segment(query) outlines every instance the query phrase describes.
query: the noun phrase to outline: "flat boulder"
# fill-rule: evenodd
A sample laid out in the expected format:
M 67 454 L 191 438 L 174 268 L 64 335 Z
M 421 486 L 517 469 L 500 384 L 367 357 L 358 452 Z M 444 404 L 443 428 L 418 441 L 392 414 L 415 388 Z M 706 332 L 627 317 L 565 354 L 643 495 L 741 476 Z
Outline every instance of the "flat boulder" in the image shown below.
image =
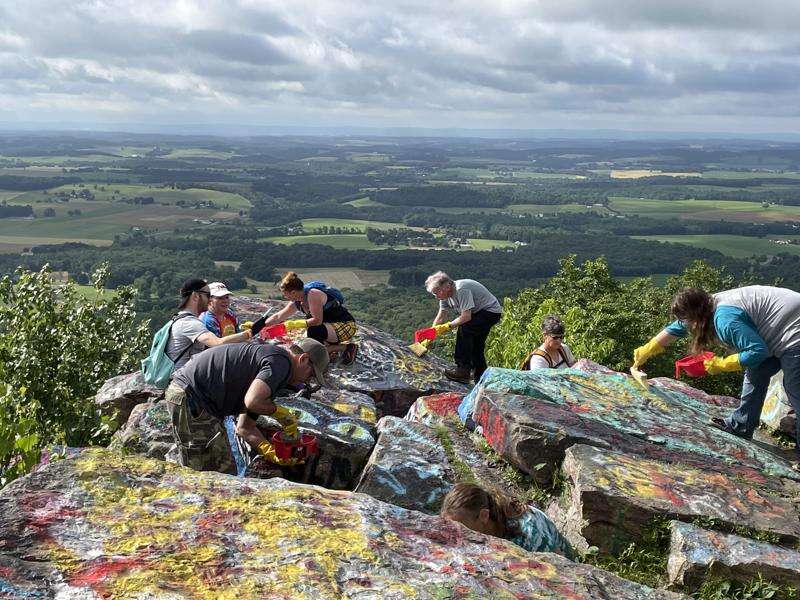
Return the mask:
M 789 463 L 757 445 L 719 430 L 710 425 L 710 419 L 726 409 L 675 389 L 666 390 L 652 385 L 645 391 L 630 377 L 619 373 L 587 372 L 574 369 L 520 371 L 492 368 L 485 373 L 480 382 L 464 399 L 458 411 L 462 419 L 467 415 L 475 422 L 490 445 L 507 460 L 542 483 L 546 483 L 558 469 L 566 448 L 577 443 L 610 448 L 652 459 L 673 462 L 719 471 L 779 490 L 783 488 L 781 477 L 797 480 L 800 476 Z
M 322 402 L 315 401 L 316 393 L 310 400 L 301 397 L 277 398 L 277 403 L 293 411 L 297 415 L 300 433 L 311 433 L 317 437 L 318 454 L 307 461 L 304 465 L 282 469 L 258 456 L 248 443 L 241 438 L 237 438 L 239 451 L 246 462 L 245 477 L 269 478 L 279 474 L 294 481 L 317 484 L 334 489 L 352 489 L 369 457 L 377 437 L 374 423 L 353 416 Z M 262 416 L 256 421 L 268 441 L 279 428 L 278 423 L 268 417 Z
M 74 458 L 48 465 L 0 490 L 0 585 L 3 594 L 10 597 L 112 598 L 256 597 L 276 599 L 315 598 L 403 599 L 533 597 L 582 599 L 603 598 L 628 599 L 679 598 L 674 594 L 641 586 L 586 564 L 577 564 L 551 553 L 529 553 L 507 541 L 474 532 L 453 522 L 383 503 L 365 494 L 328 490 L 278 479 L 266 480 L 243 479 L 212 472 L 197 472 L 160 461 L 95 448 Z
M 667 516 L 686 521 L 701 517 L 714 520 L 724 527 L 744 526 L 758 532 L 765 532 L 792 544 L 800 538 L 800 520 L 792 502 L 753 485 L 748 481 L 735 479 L 719 472 L 697 469 L 679 463 L 652 460 L 586 445 L 574 445 L 566 451 L 563 469 L 567 487 L 565 512 L 568 532 L 573 532 L 571 542 L 580 550 L 591 544 L 613 553 L 623 549 L 628 542 L 639 540 L 654 518 Z
M 143 381 L 141 371 L 112 377 L 105 382 L 95 396 L 95 403 L 104 414 L 114 415 L 119 426 L 124 425 L 135 406 L 141 403 L 158 401 L 164 397 L 164 391 Z
M 667 572 L 669 585 L 693 593 L 708 579 L 722 579 L 746 582 L 759 576 L 780 585 L 800 587 L 800 553 L 795 550 L 781 547 L 767 542 L 757 541 L 736 535 L 721 533 L 674 520 L 670 525 L 671 533 Z
M 405 417 L 408 420 L 430 425 L 438 424 L 450 419 L 458 418 L 458 409 L 463 399 L 463 394 L 455 392 L 447 392 L 445 393 L 423 396 L 417 399 L 409 410 Z

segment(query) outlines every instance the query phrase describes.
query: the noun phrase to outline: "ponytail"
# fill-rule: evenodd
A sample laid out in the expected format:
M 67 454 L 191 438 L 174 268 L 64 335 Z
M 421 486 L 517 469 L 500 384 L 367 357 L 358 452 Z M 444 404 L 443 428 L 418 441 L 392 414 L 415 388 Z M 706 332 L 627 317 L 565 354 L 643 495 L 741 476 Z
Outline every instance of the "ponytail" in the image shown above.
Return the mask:
M 304 288 L 304 283 L 295 272 L 291 271 L 286 273 L 279 283 L 279 288 L 282 292 L 295 291 L 302 291 Z

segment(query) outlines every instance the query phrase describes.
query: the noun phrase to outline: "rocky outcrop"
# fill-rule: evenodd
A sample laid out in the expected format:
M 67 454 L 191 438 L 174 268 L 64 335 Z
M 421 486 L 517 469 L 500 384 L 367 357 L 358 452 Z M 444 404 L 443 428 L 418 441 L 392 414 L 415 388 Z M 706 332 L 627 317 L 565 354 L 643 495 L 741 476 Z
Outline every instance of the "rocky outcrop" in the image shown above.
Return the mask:
M 157 401 L 163 398 L 165 391 L 144 382 L 140 371 L 132 373 L 121 375 L 108 379 L 97 393 L 95 399 L 95 403 L 102 412 L 109 415 L 114 415 L 118 424 L 122 425 L 126 423 L 134 407 L 140 403 Z
M 690 592 L 697 590 L 707 578 L 714 578 L 746 582 L 759 576 L 778 584 L 800 587 L 800 553 L 783 547 L 738 536 L 711 531 L 688 523 L 673 521 L 670 525 L 671 529 L 670 550 L 667 567 L 669 584 Z
M 800 521 L 792 502 L 721 473 L 647 459 L 585 445 L 575 445 L 567 450 L 563 467 L 567 482 L 565 509 L 570 531 L 579 532 L 582 539 L 569 539 L 579 549 L 593 544 L 603 550 L 617 552 L 631 541 L 640 540 L 655 517 L 671 517 L 686 521 L 701 517 L 712 519 L 725 527 L 743 526 L 759 532 L 765 532 L 790 543 L 800 540 Z
M 277 599 L 316 598 L 429 599 L 451 597 L 499 598 L 514 597 L 649 599 L 679 597 L 633 583 L 588 565 L 576 564 L 554 554 L 529 553 L 507 541 L 475 533 L 458 524 L 377 501 L 368 495 L 335 491 L 274 479 L 267 481 L 242 479 L 211 472 L 197 472 L 160 461 L 95 449 L 74 458 L 52 463 L 0 490 L 0 590 L 8 597 L 113 598 L 256 597 Z
M 171 417 L 164 400 L 135 405 L 125 425 L 115 433 L 110 444 L 111 448 L 137 453 L 152 458 L 165 459 L 169 451 L 175 444 L 171 423 Z

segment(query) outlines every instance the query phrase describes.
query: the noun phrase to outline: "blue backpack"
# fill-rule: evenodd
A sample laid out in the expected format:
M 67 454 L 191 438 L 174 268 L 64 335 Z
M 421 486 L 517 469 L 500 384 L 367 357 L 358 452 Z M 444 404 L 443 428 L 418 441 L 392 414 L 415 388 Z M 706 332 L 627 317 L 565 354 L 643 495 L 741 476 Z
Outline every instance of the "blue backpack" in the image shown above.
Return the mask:
M 157 332 L 154 336 L 150 352 L 146 358 L 141 361 L 141 370 L 144 381 L 160 389 L 165 389 L 169 384 L 175 365 L 192 346 L 192 343 L 183 349 L 174 361 L 168 356 L 166 350 L 171 334 L 172 327 L 177 320 L 189 315 L 187 314 L 175 316 Z
M 315 280 L 305 284 L 303 290 L 306 297 L 311 289 L 318 289 L 326 293 L 328 300 L 324 305 L 324 309 L 330 308 L 336 304 L 343 305 L 345 300 L 341 291 L 334 287 L 329 287 L 323 282 L 319 280 Z

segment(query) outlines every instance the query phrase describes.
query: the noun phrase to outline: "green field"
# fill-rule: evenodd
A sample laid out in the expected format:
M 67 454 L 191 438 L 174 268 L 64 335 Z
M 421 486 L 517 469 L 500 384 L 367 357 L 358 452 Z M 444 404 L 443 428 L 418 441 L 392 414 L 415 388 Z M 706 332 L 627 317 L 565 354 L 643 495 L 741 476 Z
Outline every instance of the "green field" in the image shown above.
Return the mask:
M 107 239 L 73 238 L 55 237 L 36 237 L 26 236 L 0 235 L 0 253 L 19 253 L 28 248 L 39 245 L 59 244 L 71 242 L 80 242 L 91 245 L 100 246 L 110 246 L 113 240 Z
M 354 207 L 368 207 L 385 206 L 384 204 L 377 202 L 368 197 L 358 199 L 354 200 L 344 203 Z
M 740 179 L 744 180 L 749 179 L 768 179 L 772 178 L 785 179 L 795 179 L 800 180 L 800 173 L 788 171 L 783 173 L 779 172 L 765 171 L 740 171 L 718 170 L 704 171 L 701 174 L 703 178 L 714 179 L 731 179 L 733 180 Z
M 457 179 L 507 179 L 511 178 L 526 179 L 582 179 L 586 177 L 572 174 L 539 172 L 524 169 L 514 170 L 512 174 L 499 174 L 497 170 L 493 170 L 486 168 L 458 167 L 446 167 L 436 172 L 433 176 L 434 178 Z
M 576 213 L 593 212 L 604 214 L 608 214 L 608 212 L 603 206 L 589 206 L 582 204 L 573 204 L 554 205 L 536 204 L 521 204 L 509 205 L 507 209 L 517 213 L 538 214 Z
M 220 151 L 203 148 L 185 148 L 183 149 L 173 149 L 169 154 L 161 156 L 160 158 L 171 159 L 178 159 L 205 158 L 226 160 L 236 155 L 231 151 Z
M 365 234 L 333 234 L 331 235 L 313 235 L 291 236 L 276 236 L 261 238 L 261 241 L 266 241 L 281 244 L 291 245 L 300 244 L 323 244 L 338 249 L 376 249 L 381 247 L 374 244 L 368 240 Z
M 623 214 L 633 214 L 651 218 L 675 218 L 705 220 L 724 220 L 746 222 L 800 221 L 800 206 L 788 206 L 772 205 L 763 209 L 760 203 L 740 201 L 692 200 L 666 200 L 611 197 L 609 208 Z
M 637 239 L 685 244 L 697 247 L 718 251 L 729 256 L 740 258 L 757 255 L 787 253 L 796 255 L 800 255 L 800 245 L 778 244 L 766 238 L 758 238 L 746 236 L 728 235 L 667 235 L 663 236 L 632 236 Z
M 498 248 L 515 247 L 514 242 L 503 240 L 479 239 L 468 239 L 469 242 L 474 250 L 483 251 L 493 250 L 493 248 Z
M 199 202 L 212 202 L 218 207 L 233 210 L 245 209 L 251 207 L 251 203 L 245 198 L 238 194 L 208 189 L 195 188 L 183 189 L 175 189 L 156 186 L 127 184 L 88 183 L 61 186 L 48 190 L 46 195 L 43 191 L 27 192 L 14 198 L 14 203 L 21 204 L 44 202 L 52 202 L 55 196 L 62 192 L 79 192 L 86 189 L 93 194 L 96 202 L 117 202 L 124 197 L 130 198 L 137 197 L 153 197 L 155 202 L 159 204 L 177 204 L 180 200 L 190 205 Z

